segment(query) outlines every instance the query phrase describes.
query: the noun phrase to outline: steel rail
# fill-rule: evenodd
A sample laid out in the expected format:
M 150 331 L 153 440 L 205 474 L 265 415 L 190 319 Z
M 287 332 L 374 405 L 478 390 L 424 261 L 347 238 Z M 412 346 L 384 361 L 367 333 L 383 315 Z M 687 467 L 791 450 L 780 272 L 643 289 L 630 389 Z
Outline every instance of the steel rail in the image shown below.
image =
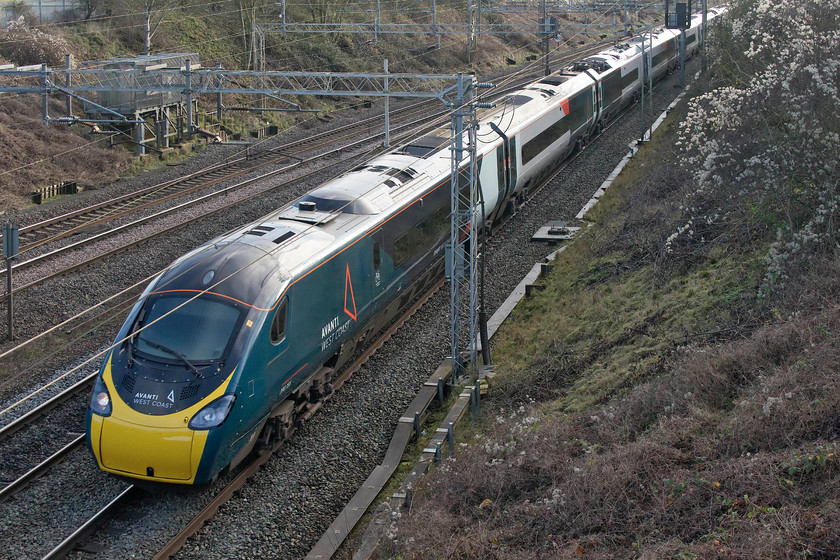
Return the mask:
M 125 502 L 132 498 L 134 494 L 138 492 L 136 486 L 130 485 L 115 498 L 104 507 L 42 558 L 42 560 L 54 560 L 66 557 L 75 547 L 83 539 L 95 529 L 96 525 L 113 516 Z
M 0 429 L 0 441 L 4 440 L 23 428 L 32 424 L 33 422 L 70 398 L 83 391 L 89 384 L 91 387 L 98 373 L 94 373 L 85 377 L 38 406 L 14 420 Z
M 8 484 L 0 490 L 0 503 L 15 495 L 27 485 L 44 474 L 49 469 L 60 462 L 71 452 L 80 447 L 84 443 L 85 435 L 80 435 L 68 444 L 12 482 Z

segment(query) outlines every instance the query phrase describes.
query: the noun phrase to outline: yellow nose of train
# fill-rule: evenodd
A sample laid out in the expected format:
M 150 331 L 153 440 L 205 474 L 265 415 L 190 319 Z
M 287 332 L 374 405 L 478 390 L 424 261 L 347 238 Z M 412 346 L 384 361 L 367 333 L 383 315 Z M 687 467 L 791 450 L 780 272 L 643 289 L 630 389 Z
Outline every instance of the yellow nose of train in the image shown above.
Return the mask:
M 109 395 L 116 396 L 111 401 L 112 408 L 110 416 L 91 415 L 89 431 L 91 449 L 101 469 L 117 475 L 163 482 L 193 484 L 207 441 L 209 430 L 194 430 L 188 427 L 189 420 L 204 406 L 205 400 L 177 413 L 162 415 L 147 415 L 132 409 L 118 396 L 112 379 L 110 357 L 102 376 Z M 223 394 L 226 381 L 206 400 L 212 400 Z M 146 397 L 158 398 L 158 395 L 142 395 L 138 398 Z

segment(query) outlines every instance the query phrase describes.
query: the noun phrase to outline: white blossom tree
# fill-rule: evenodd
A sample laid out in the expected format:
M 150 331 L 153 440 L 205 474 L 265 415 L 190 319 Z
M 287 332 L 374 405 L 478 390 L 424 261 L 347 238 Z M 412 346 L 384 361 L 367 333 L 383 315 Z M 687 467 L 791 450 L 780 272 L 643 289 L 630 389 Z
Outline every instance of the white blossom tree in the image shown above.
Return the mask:
M 718 86 L 691 101 L 688 118 L 682 123 L 680 143 L 684 156 L 683 163 L 692 169 L 697 188 L 683 204 L 685 220 L 665 242 L 666 255 L 695 250 L 699 244 L 713 244 L 718 237 L 737 235 L 745 241 L 766 247 L 766 276 L 758 295 L 763 297 L 785 284 L 790 266 L 823 254 L 837 259 L 838 245 L 837 224 L 840 201 L 838 158 L 840 142 L 840 0 L 748 0 L 732 8 L 717 32 L 722 34 L 721 48 L 710 54 Z

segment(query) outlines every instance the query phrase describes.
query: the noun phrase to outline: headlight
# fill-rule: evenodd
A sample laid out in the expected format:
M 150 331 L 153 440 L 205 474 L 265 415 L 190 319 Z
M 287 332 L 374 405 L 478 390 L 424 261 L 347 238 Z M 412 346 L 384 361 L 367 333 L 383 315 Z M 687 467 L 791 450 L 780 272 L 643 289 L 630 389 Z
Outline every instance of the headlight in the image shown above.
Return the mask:
M 235 399 L 235 395 L 229 394 L 218 398 L 199 411 L 190 421 L 188 425 L 191 429 L 198 430 L 202 430 L 214 428 L 221 426 L 224 422 L 233 406 Z
M 109 416 L 112 410 L 111 401 L 106 385 L 101 377 L 97 377 L 90 403 L 90 409 L 95 413 L 102 416 Z

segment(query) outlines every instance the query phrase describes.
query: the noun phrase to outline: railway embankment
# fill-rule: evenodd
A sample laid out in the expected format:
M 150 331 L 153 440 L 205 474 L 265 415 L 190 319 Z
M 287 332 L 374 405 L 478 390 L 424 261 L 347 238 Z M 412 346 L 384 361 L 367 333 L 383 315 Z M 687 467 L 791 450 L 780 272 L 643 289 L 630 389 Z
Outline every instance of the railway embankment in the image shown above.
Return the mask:
M 482 407 L 480 427 L 461 436 L 459 452 L 414 488 L 412 504 L 388 530 L 388 547 L 379 557 L 562 558 L 775 558 L 797 556 L 836 557 L 840 552 L 840 515 L 837 511 L 840 431 L 837 366 L 839 318 L 835 219 L 837 163 L 828 154 L 835 149 L 837 100 L 824 80 L 835 75 L 819 54 L 837 46 L 836 28 L 797 53 L 768 48 L 776 38 L 765 30 L 781 18 L 793 18 L 808 30 L 817 6 L 782 4 L 760 14 L 738 5 L 733 10 L 734 27 L 718 29 L 723 42 L 712 50 L 710 70 L 684 104 L 630 163 L 587 217 L 591 225 L 570 249 L 557 256 L 552 272 L 502 327 L 492 349 L 497 377 Z M 808 97 L 809 111 L 793 114 L 781 108 L 794 96 Z

